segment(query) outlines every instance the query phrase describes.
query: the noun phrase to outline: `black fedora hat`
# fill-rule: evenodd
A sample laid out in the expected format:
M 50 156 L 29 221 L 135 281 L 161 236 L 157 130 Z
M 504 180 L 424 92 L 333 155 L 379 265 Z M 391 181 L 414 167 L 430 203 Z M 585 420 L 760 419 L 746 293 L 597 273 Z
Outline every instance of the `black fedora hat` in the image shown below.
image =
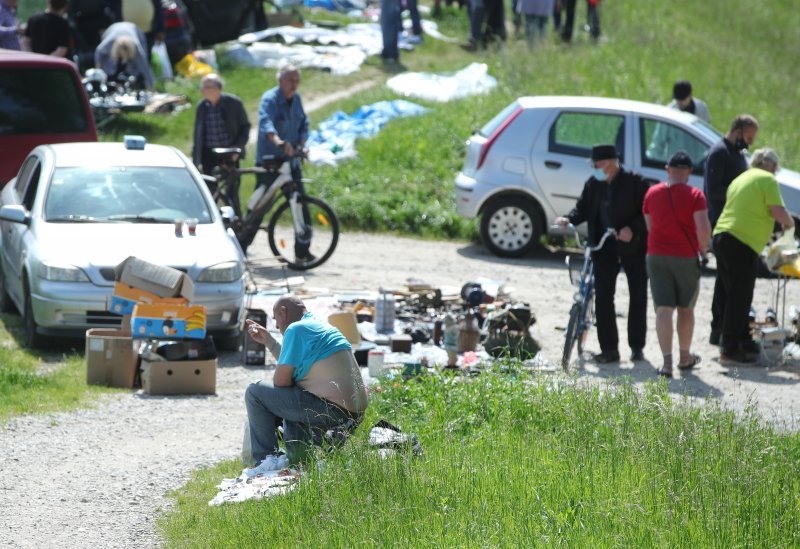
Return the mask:
M 594 162 L 610 159 L 615 159 L 620 158 L 616 150 L 614 145 L 608 144 L 602 144 L 600 145 L 596 145 L 592 148 L 591 155 L 591 161 Z

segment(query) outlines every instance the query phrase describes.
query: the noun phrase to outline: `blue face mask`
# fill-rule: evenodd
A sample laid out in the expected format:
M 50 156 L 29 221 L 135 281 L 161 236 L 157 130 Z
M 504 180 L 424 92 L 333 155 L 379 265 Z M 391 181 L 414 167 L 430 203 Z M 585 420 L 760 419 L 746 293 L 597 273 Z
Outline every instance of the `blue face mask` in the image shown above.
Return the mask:
M 599 181 L 605 181 L 607 180 L 607 176 L 605 172 L 600 168 L 595 168 L 594 171 L 594 177 Z

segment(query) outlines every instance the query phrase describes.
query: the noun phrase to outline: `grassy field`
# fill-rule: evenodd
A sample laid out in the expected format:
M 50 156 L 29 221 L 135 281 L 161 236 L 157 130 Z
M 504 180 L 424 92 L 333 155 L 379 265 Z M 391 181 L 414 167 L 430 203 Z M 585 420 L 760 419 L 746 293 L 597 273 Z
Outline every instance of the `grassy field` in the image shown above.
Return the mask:
M 240 465 L 231 461 L 198 473 L 188 485 L 174 494 L 178 505 L 160 522 L 169 546 L 174 547 L 503 547 L 562 546 L 575 547 L 787 547 L 800 545 L 800 486 L 795 467 L 800 455 L 800 436 L 777 434 L 751 416 L 741 421 L 711 405 L 699 408 L 672 401 L 665 384 L 651 385 L 643 393 L 624 383 L 602 389 L 568 386 L 551 380 L 495 371 L 470 380 L 430 376 L 419 381 L 383 383 L 381 392 L 374 390 L 367 419 L 351 442 L 319 468 L 310 466 L 298 489 L 286 496 L 213 508 L 206 504 L 216 494 L 215 483 L 240 473 Z M 369 424 L 383 417 L 417 435 L 426 454 L 423 458 L 399 456 L 381 461 L 364 446 Z
M 640 0 L 603 3 L 602 22 L 607 41 L 593 46 L 581 30 L 571 46 L 559 44 L 552 32 L 546 45 L 530 53 L 522 41 L 511 40 L 503 50 L 470 54 L 455 45 L 429 39 L 414 52 L 400 54 L 403 67 L 411 71 L 454 71 L 476 60 L 487 63 L 500 84 L 492 93 L 443 105 L 422 103 L 434 110 L 425 117 L 392 122 L 378 137 L 358 145 L 360 158 L 335 168 L 308 166 L 305 174 L 315 180 L 310 190 L 333 203 L 346 228 L 440 237 L 475 237 L 475 226 L 455 215 L 451 184 L 463 160 L 463 143 L 472 130 L 481 126 L 518 95 L 557 94 L 613 96 L 662 103 L 669 101 L 673 81 L 684 77 L 692 81 L 696 95 L 709 103 L 713 125 L 724 131 L 737 113 L 750 112 L 762 123 L 756 146 L 774 146 L 787 167 L 799 168 L 800 143 L 793 137 L 800 120 L 795 110 L 800 94 L 800 66 L 793 57 L 800 47 L 800 14 L 789 0 L 766 0 L 756 8 L 744 0 L 711 0 L 704 2 Z M 359 74 L 342 77 L 306 70 L 301 91 L 306 102 L 365 79 L 379 84 L 321 109 L 311 116 L 312 126 L 339 109 L 353 113 L 360 105 L 397 97 L 381 83 L 389 75 L 376 59 L 370 59 Z M 166 118 L 130 115 L 112 128 L 112 138 L 131 131 L 146 134 L 152 141 L 173 144 L 188 152 L 191 146 L 192 110 Z M 228 68 L 221 69 L 229 90 L 242 96 L 255 123 L 258 97 L 274 83 L 274 71 Z M 467 36 L 464 13 L 448 9 L 439 24 L 443 33 L 460 38 Z M 168 84 L 166 89 L 197 99 L 196 82 L 180 81 Z M 578 22 L 584 19 L 583 5 L 579 1 Z M 243 193 L 248 194 L 253 182 L 244 182 Z M 308 17 L 331 18 L 327 13 Z
M 63 344 L 58 348 L 63 354 L 58 351 L 46 352 L 33 352 L 23 348 L 18 343 L 22 336 L 21 318 L 17 315 L 0 314 L 0 424 L 11 417 L 26 414 L 37 414 L 74 409 L 89 404 L 100 395 L 114 391 L 105 387 L 87 386 L 85 361 L 82 350 L 76 351 Z

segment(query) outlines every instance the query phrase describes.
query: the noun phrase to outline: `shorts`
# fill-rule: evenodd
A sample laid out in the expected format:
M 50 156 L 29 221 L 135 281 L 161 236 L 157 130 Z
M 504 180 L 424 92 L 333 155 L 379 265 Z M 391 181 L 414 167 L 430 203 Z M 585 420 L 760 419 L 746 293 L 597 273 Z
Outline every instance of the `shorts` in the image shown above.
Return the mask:
M 656 307 L 670 307 L 693 308 L 697 299 L 699 291 L 700 268 L 696 258 L 656 255 L 648 255 L 646 259 L 653 301 Z

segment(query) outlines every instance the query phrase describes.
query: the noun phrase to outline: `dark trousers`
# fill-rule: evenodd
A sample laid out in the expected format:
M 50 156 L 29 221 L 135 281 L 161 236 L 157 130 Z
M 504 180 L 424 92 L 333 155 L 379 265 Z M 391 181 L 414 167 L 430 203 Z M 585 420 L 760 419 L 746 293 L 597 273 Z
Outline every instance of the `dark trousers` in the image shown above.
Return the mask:
M 223 164 L 225 160 L 223 156 L 215 154 L 210 148 L 204 147 L 201 154 L 201 162 L 202 172 L 207 175 L 213 175 L 214 169 Z M 241 218 L 242 214 L 239 195 L 239 179 L 237 176 L 233 185 L 229 185 L 227 189 L 227 197 L 229 202 L 232 206 L 237 216 Z M 217 191 L 216 184 L 208 182 L 207 185 L 212 194 Z M 235 169 L 239 167 L 239 159 L 234 164 Z
M 729 354 L 735 353 L 741 350 L 741 344 L 749 339 L 749 320 L 748 315 L 753 296 L 758 264 L 758 254 L 729 233 L 719 233 L 713 240 L 714 250 L 717 260 L 717 284 L 721 283 L 724 296 L 724 311 L 722 319 L 721 348 L 722 353 Z
M 564 0 L 562 6 L 565 13 L 565 17 L 562 29 L 562 39 L 566 42 L 571 42 L 574 24 L 576 4 L 576 0 Z
M 712 315 L 711 326 L 711 330 L 712 332 L 721 334 L 725 305 L 725 293 L 723 284 L 720 276 L 717 276 L 715 280 L 711 308 Z
M 645 254 L 641 253 L 620 256 L 612 246 L 606 246 L 594 256 L 596 326 L 601 352 L 611 354 L 618 353 L 619 336 L 616 323 L 615 294 L 617 277 L 621 265 L 624 270 L 627 279 L 630 298 L 627 324 L 628 344 L 632 350 L 644 349 L 647 329 L 647 276 Z

